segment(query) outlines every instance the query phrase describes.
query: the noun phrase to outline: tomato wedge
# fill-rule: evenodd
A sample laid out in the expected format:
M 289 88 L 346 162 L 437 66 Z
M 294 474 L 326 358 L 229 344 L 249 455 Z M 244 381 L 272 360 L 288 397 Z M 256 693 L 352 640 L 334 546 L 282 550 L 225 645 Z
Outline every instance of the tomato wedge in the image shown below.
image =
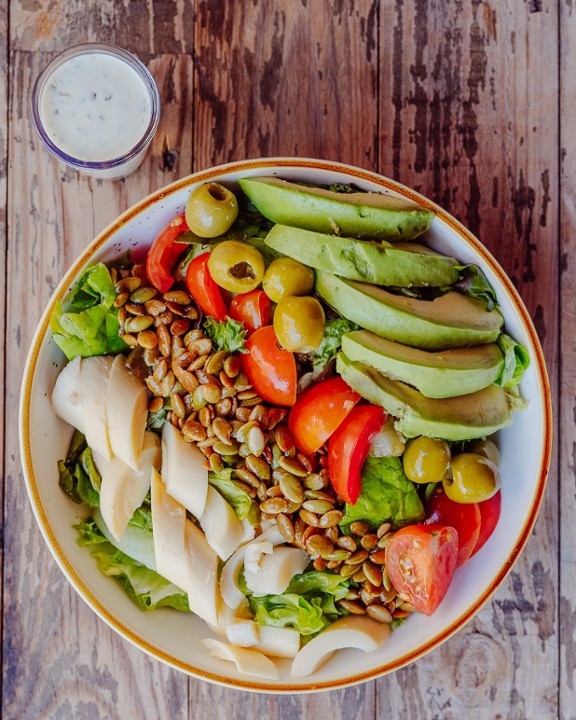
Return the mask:
M 297 446 L 304 453 L 311 454 L 323 446 L 343 420 L 359 401 L 361 396 L 350 388 L 341 377 L 337 376 L 322 381 L 307 388 L 299 397 L 290 413 L 289 420 L 289 426 Z
M 242 322 L 247 330 L 249 335 L 255 330 L 270 324 L 272 319 L 271 307 L 271 303 L 270 299 L 262 289 L 256 289 L 249 292 L 236 295 L 231 302 L 229 315 L 233 319 Z
M 219 321 L 224 321 L 228 314 L 228 310 L 220 289 L 211 276 L 208 269 L 209 252 L 205 252 L 193 259 L 188 266 L 185 279 L 187 288 L 194 299 L 205 314 Z
M 279 347 L 274 329 L 271 324 L 254 331 L 247 341 L 245 346 L 247 353 L 242 354 L 243 367 L 253 387 L 262 398 L 277 405 L 286 406 L 292 406 L 296 402 L 297 388 L 297 370 L 294 354 Z
M 331 484 L 338 495 L 349 504 L 356 504 L 361 490 L 361 471 L 370 449 L 373 438 L 382 428 L 386 419 L 386 415 L 382 407 L 366 404 L 355 406 L 330 437 L 328 447 L 328 468 Z
M 452 526 L 417 524 L 404 527 L 396 532 L 386 546 L 385 557 L 386 568 L 390 579 L 397 592 L 407 596 L 411 605 L 419 612 L 430 616 L 437 608 L 446 594 L 456 568 L 458 549 L 458 533 Z
M 146 257 L 146 271 L 148 278 L 153 286 L 162 293 L 166 293 L 172 286 L 174 282 L 173 272 L 178 260 L 188 246 L 182 243 L 176 242 L 177 238 L 184 232 L 188 230 L 184 215 L 179 215 L 167 226 L 161 231 L 154 241 Z
M 496 494 L 487 500 L 478 503 L 481 519 L 480 532 L 476 544 L 473 549 L 472 556 L 482 547 L 492 534 L 498 523 L 501 512 L 501 493 L 499 490 Z
M 481 515 L 479 504 L 475 503 L 469 504 L 458 503 L 450 499 L 443 490 L 439 489 L 432 494 L 427 505 L 427 515 L 426 524 L 438 524 L 451 526 L 455 528 L 458 534 L 458 550 L 457 567 L 461 566 L 472 554 L 477 544 L 481 527 Z

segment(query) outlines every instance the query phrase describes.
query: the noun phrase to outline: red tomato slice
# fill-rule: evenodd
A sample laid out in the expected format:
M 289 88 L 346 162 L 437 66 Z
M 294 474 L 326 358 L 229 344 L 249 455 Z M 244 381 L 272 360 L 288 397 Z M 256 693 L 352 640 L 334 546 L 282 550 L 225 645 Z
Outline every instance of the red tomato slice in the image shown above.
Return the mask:
M 449 588 L 456 566 L 458 551 L 458 533 L 452 526 L 417 524 L 404 527 L 396 532 L 386 546 L 385 555 L 386 568 L 390 579 L 397 592 L 407 596 L 411 605 L 419 612 L 430 615 L 437 609 Z
M 187 248 L 186 244 L 176 242 L 177 237 L 188 230 L 184 215 L 179 215 L 167 226 L 161 231 L 154 241 L 146 257 L 146 271 L 148 278 L 154 287 L 162 293 L 167 293 L 174 283 L 173 271 L 179 258 Z
M 297 388 L 297 371 L 295 358 L 293 353 L 279 347 L 274 329 L 271 324 L 254 331 L 247 341 L 246 346 L 247 353 L 242 354 L 243 367 L 253 387 L 261 397 L 276 405 L 291 406 L 296 402 Z
M 499 491 L 489 499 L 478 503 L 481 519 L 481 524 L 478 539 L 473 549 L 472 556 L 482 547 L 491 535 L 498 523 L 501 512 L 501 492 Z
M 311 454 L 323 446 L 343 420 L 359 401 L 361 396 L 350 388 L 341 377 L 336 376 L 317 383 L 306 389 L 299 397 L 290 413 L 289 420 L 289 426 L 297 446 L 304 453 Z
M 367 404 L 357 406 L 349 413 L 330 437 L 328 447 L 328 469 L 331 483 L 337 494 L 349 504 L 356 504 L 361 490 L 361 471 L 370 449 L 373 438 L 381 430 L 387 416 L 381 407 Z
M 256 289 L 249 292 L 236 295 L 230 305 L 230 310 L 229 314 L 232 319 L 242 322 L 250 334 L 255 330 L 270 324 L 272 319 L 271 306 L 271 301 L 264 291 L 260 289 Z
M 219 287 L 212 278 L 209 272 L 207 263 L 210 253 L 206 252 L 193 259 L 188 266 L 185 279 L 187 287 L 192 296 L 204 313 L 220 322 L 226 320 L 228 311 Z
M 451 500 L 442 489 L 434 491 L 428 502 L 426 524 L 438 524 L 451 526 L 455 528 L 458 534 L 458 550 L 457 567 L 461 566 L 473 553 L 479 537 L 481 526 L 481 515 L 478 503 L 469 504 L 459 503 Z

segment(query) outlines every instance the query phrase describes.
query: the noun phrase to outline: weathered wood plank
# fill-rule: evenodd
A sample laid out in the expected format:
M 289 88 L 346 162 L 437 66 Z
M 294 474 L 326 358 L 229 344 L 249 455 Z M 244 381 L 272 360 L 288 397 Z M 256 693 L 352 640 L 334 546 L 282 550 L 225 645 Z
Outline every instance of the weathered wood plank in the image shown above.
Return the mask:
M 196 169 L 243 158 L 287 155 L 338 160 L 374 169 L 376 161 L 377 57 L 375 16 L 377 5 L 373 0 L 329 2 L 253 2 L 242 0 L 232 3 L 215 3 L 204 0 L 198 3 L 195 45 L 196 106 L 194 136 L 194 160 Z
M 10 550 L 5 563 L 5 583 L 3 641 L 3 716 L 13 718 L 91 717 L 125 718 L 135 713 L 140 717 L 186 717 L 188 702 L 188 678 L 150 659 L 121 639 L 90 611 L 69 586 L 52 560 L 34 522 L 24 488 L 19 461 L 17 426 L 10 424 L 5 460 L 6 502 L 10 510 L 4 521 L 4 543 Z M 134 201 L 191 167 L 190 145 L 179 107 L 190 100 L 190 57 L 161 56 L 151 64 L 166 99 L 162 129 L 180 148 L 181 155 L 174 170 L 163 169 L 161 141 L 153 148 L 142 167 L 128 181 L 112 182 L 93 181 L 61 168 L 37 142 L 27 118 L 30 87 L 46 56 L 20 51 L 12 54 L 11 136 L 9 186 L 10 197 L 17 199 L 10 204 L 8 220 L 10 236 L 7 279 L 8 305 L 7 357 L 21 358 L 29 346 L 35 326 L 53 288 L 69 264 L 101 229 Z M 7 369 L 6 406 L 16 412 L 23 363 L 13 361 Z
M 573 594 L 576 583 L 576 546 L 574 540 L 574 530 L 576 523 L 576 360 L 574 348 L 576 333 L 576 310 L 574 302 L 574 259 L 576 252 L 576 169 L 573 162 L 576 152 L 576 139 L 573 132 L 576 101 L 576 81 L 573 70 L 576 59 L 576 10 L 572 2 L 560 2 L 560 9 L 560 152 L 560 180 L 561 186 L 560 205 L 560 315 L 559 352 L 560 359 L 559 384 L 561 391 L 557 407 L 560 436 L 559 441 L 560 451 L 559 474 L 561 479 L 559 500 L 561 509 L 559 535 L 560 577 L 559 609 L 560 671 L 559 679 L 560 697 L 560 719 L 574 720 L 576 716 L 576 602 Z
M 543 343 L 555 389 L 557 321 L 558 251 L 555 239 L 557 212 L 553 198 L 558 197 L 557 58 L 557 19 L 553 2 L 534 13 L 532 3 L 452 3 L 416 1 L 412 3 L 382 2 L 380 6 L 380 170 L 431 197 L 459 218 L 492 250 L 523 295 Z M 558 644 L 557 625 L 557 516 L 556 477 L 553 471 L 542 512 L 526 551 L 496 596 L 466 628 L 440 648 L 410 667 L 379 682 L 379 696 L 387 698 L 380 711 L 391 703 L 404 716 L 414 718 L 462 718 L 473 709 L 483 717 L 556 717 Z

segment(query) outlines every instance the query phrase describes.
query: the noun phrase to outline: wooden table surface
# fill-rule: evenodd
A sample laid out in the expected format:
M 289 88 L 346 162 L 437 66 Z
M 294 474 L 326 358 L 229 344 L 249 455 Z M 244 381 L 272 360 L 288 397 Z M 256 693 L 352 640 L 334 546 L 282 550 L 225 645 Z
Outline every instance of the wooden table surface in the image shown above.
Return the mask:
M 3 450 L 2 641 L 2 717 L 14 720 L 53 718 L 81 720 L 143 718 L 150 719 L 329 718 L 333 720 L 505 718 L 511 720 L 576 719 L 576 529 L 575 459 L 576 329 L 573 253 L 576 249 L 576 71 L 576 11 L 573 0 L 192 0 L 5 0 L 0 5 L 0 223 L 2 237 L 0 313 L 4 352 L 0 357 L 0 373 L 4 378 L 4 411 L 0 424 L 0 444 Z M 548 490 L 528 546 L 495 596 L 462 631 L 425 657 L 398 672 L 359 687 L 305 696 L 278 697 L 225 689 L 189 677 L 152 660 L 111 631 L 70 588 L 42 540 L 27 499 L 19 457 L 17 411 L 23 362 L 40 314 L 61 275 L 84 246 L 119 213 L 151 191 L 196 170 L 239 158 L 291 155 L 339 160 L 379 172 L 413 187 L 443 205 L 480 237 L 512 277 L 533 316 L 548 361 L 557 429 Z M 58 166 L 35 138 L 30 119 L 30 88 L 39 71 L 59 50 L 84 41 L 106 41 L 134 51 L 149 67 L 159 86 L 163 106 L 159 132 L 142 167 L 125 181 L 93 181 Z

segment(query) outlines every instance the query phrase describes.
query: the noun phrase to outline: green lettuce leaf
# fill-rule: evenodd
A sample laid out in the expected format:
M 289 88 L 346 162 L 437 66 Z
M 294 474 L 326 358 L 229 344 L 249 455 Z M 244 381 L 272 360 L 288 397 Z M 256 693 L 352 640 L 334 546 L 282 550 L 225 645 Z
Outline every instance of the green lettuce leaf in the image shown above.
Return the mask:
M 335 573 L 316 571 L 310 571 L 293 577 L 285 593 L 278 595 L 269 595 L 261 597 L 253 597 L 245 588 L 254 617 L 259 624 L 293 628 L 306 638 L 315 635 L 331 623 L 339 616 L 347 614 L 344 610 L 336 605 L 336 601 L 345 598 L 352 582 Z
M 474 298 L 480 299 L 485 301 L 487 311 L 492 311 L 497 305 L 497 295 L 480 268 L 475 265 L 459 266 L 460 274 L 460 280 L 455 284 L 455 288 Z
M 65 308 L 58 302 L 50 320 L 50 327 L 55 341 L 69 360 L 79 355 L 83 357 L 106 354 L 118 354 L 129 348 L 119 336 L 118 312 L 114 305 L 116 291 L 108 268 L 103 263 L 99 263 L 87 269 L 80 279 L 76 288 Z
M 91 554 L 95 559 L 99 570 L 105 575 L 116 578 L 133 601 L 143 610 L 148 611 L 163 607 L 171 607 L 184 612 L 190 612 L 187 594 L 154 571 L 130 557 L 109 542 L 92 519 L 88 519 L 75 526 L 79 534 L 78 544 L 82 546 L 91 546 Z
M 495 383 L 505 388 L 512 388 L 518 385 L 530 363 L 530 358 L 528 352 L 524 346 L 518 343 L 506 334 L 502 333 L 498 338 L 497 343 L 501 350 L 504 357 L 504 366 L 500 377 Z
M 84 435 L 77 430 L 74 431 L 66 459 L 58 461 L 59 479 L 59 484 L 62 490 L 75 502 L 79 504 L 84 503 L 94 508 L 99 507 L 99 497 L 101 482 L 101 478 L 95 466 L 91 450 L 88 446 Z
M 206 317 L 203 324 L 204 334 L 210 338 L 219 350 L 225 350 L 231 353 L 238 351 L 245 353 L 246 335 L 247 331 L 242 322 L 234 320 L 229 318 L 225 321 L 220 322 L 210 317 Z
M 331 319 L 327 321 L 322 341 L 317 349 L 313 353 L 313 367 L 315 372 L 324 368 L 331 358 L 335 357 L 341 346 L 341 339 L 343 334 L 359 328 L 356 324 L 344 318 Z
M 231 467 L 217 472 L 209 472 L 208 477 L 208 481 L 229 503 L 233 508 L 236 514 L 240 520 L 246 519 L 253 525 L 257 525 L 259 521 L 259 511 L 257 503 L 232 477 L 234 471 Z
M 346 504 L 344 516 L 339 527 L 348 534 L 351 522 L 365 520 L 374 532 L 383 522 L 391 522 L 395 528 L 424 519 L 424 507 L 413 483 L 407 479 L 403 471 L 401 459 L 396 457 L 385 457 L 377 458 L 368 456 L 362 471 L 362 487 L 360 495 L 355 505 Z

